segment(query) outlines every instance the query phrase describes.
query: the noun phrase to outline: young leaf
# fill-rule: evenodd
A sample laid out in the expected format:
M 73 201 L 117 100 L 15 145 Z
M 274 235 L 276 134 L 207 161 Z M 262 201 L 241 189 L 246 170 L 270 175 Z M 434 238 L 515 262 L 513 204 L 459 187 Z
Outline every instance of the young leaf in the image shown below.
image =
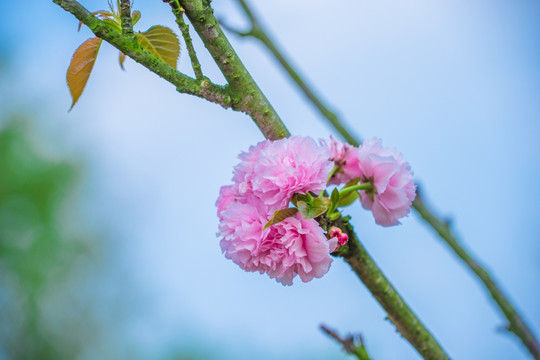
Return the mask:
M 123 65 L 125 60 L 126 56 L 124 53 L 120 52 L 119 55 L 119 63 L 122 70 L 125 70 Z
M 136 33 L 137 39 L 141 46 L 150 53 L 174 68 L 176 68 L 177 61 L 180 51 L 180 47 L 178 38 L 172 30 L 166 27 L 157 25 L 152 27 L 143 33 Z
M 304 201 L 298 200 L 296 204 L 297 206 L 299 211 L 304 218 L 309 218 L 309 217 L 311 214 L 310 210 L 310 206 Z
M 298 211 L 298 209 L 296 208 L 287 208 L 275 211 L 273 216 L 264 227 L 264 229 L 268 228 L 270 226 L 278 223 L 286 219 L 286 218 L 294 216 Z
M 73 56 L 67 72 L 67 82 L 73 101 L 70 110 L 72 109 L 76 102 L 77 102 L 85 87 L 94 65 L 102 40 L 96 37 L 87 40 L 78 47 Z
M 342 195 L 337 205 L 337 207 L 345 207 L 351 205 L 355 200 L 359 198 L 359 194 L 358 191 L 353 191 L 343 195 Z M 357 185 L 360 180 L 360 176 L 347 182 L 343 188 L 345 188 Z
M 336 210 L 340 195 L 339 194 L 339 190 L 336 189 L 338 188 L 334 188 L 331 194 L 330 199 L 330 204 L 328 207 L 327 213 L 330 214 L 331 214 Z
M 109 18 L 105 18 L 107 19 L 103 19 L 103 22 L 110 26 L 112 29 L 119 33 L 122 33 L 121 25 L 120 24 L 117 20 Z
M 359 198 L 359 194 L 358 191 L 351 191 L 340 198 L 337 204 L 337 207 L 345 207 L 351 205 L 355 200 Z
M 132 24 L 133 26 L 140 20 L 141 16 L 141 12 L 137 10 L 136 10 L 131 13 L 132 18 Z
M 298 209 L 299 211 L 305 219 L 309 219 L 314 218 L 323 214 L 326 212 L 330 203 L 330 199 L 325 197 L 323 198 L 313 198 L 313 200 L 309 202 L 301 201 L 299 200 L 297 203 Z

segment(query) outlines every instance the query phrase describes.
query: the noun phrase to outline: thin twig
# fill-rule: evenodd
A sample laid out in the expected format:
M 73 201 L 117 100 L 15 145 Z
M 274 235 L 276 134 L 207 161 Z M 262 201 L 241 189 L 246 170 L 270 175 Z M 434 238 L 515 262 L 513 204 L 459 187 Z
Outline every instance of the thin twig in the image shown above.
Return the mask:
M 245 112 L 253 119 L 266 138 L 274 140 L 289 136 L 290 134 L 277 113 L 251 76 L 229 42 L 215 17 L 209 0 L 180 0 L 179 2 L 191 24 L 212 56 L 228 83 L 232 94 L 233 104 L 233 109 Z
M 184 11 L 178 2 L 178 0 L 163 0 L 164 2 L 168 2 L 172 9 L 172 11 L 175 16 L 176 21 L 184 39 L 189 55 L 192 67 L 196 78 L 200 80 L 204 78 L 201 66 L 196 54 L 189 31 L 189 27 L 184 19 Z
M 483 283 L 493 299 L 510 323 L 504 328 L 519 337 L 535 359 L 540 359 L 540 345 L 530 329 L 515 309 L 501 289 L 495 282 L 489 273 L 463 246 L 452 232 L 447 221 L 442 221 L 429 210 L 421 196 L 417 196 L 413 203 L 415 209 L 422 219 L 423 219 L 429 224 L 455 253 L 474 273 Z
M 320 326 L 321 330 L 341 344 L 345 352 L 349 354 L 354 355 L 360 360 L 370 360 L 370 358 L 365 347 L 362 336 L 360 335 L 355 336 L 351 334 L 345 338 L 341 338 L 336 332 L 321 324 Z
M 422 195 L 418 194 L 413 204 L 413 208 L 440 236 L 473 273 L 478 277 L 509 322 L 507 329 L 519 337 L 535 359 L 540 359 L 540 346 L 533 333 L 493 279 L 485 269 L 480 266 L 478 261 L 457 241 L 456 237 L 443 221 L 437 218 L 432 211 L 424 204 Z M 237 0 L 251 24 L 251 29 L 243 32 L 224 25 L 230 31 L 242 37 L 252 37 L 260 41 L 271 53 L 295 82 L 305 95 L 319 110 L 324 117 L 349 144 L 357 146 L 361 142 L 360 138 L 356 137 L 345 127 L 337 115 L 324 106 L 323 101 L 315 94 L 289 62 L 261 26 L 260 22 L 251 10 L 245 0 Z
M 129 0 L 120 0 L 120 18 L 122 29 L 122 34 L 132 39 L 134 39 L 132 20 L 131 13 L 131 5 Z

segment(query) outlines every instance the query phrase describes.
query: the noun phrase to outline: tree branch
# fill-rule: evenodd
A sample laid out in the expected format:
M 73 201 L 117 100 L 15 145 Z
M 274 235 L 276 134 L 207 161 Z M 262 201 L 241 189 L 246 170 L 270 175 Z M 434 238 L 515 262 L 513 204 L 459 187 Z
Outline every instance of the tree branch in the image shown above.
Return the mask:
M 184 8 L 185 13 L 228 82 L 232 97 L 232 108 L 246 113 L 252 118 L 267 139 L 276 140 L 290 135 L 288 131 L 276 112 L 257 85 L 230 44 L 219 25 L 207 0 L 180 0 L 180 5 Z
M 123 53 L 142 65 L 162 78 L 174 85 L 179 92 L 194 95 L 220 105 L 225 108 L 232 108 L 232 100 L 227 86 L 220 86 L 212 83 L 206 79 L 199 81 L 183 74 L 142 49 L 137 42 L 133 42 L 128 38 L 112 29 L 109 25 L 100 20 L 94 16 L 85 8 L 75 0 L 53 0 L 53 2 L 72 14 L 80 21 L 90 28 L 91 31 L 97 36 L 108 42 Z
M 169 3 L 175 16 L 176 20 L 185 42 L 189 55 L 193 70 L 197 79 L 203 79 L 204 77 L 201 66 L 192 43 L 192 39 L 189 32 L 189 27 L 183 18 L 184 12 L 177 0 L 171 0 Z
M 433 211 L 426 206 L 419 192 L 413 204 L 413 209 L 430 225 L 465 264 L 480 280 L 509 322 L 508 330 L 518 336 L 530 352 L 536 359 L 540 359 L 540 346 L 533 333 L 493 279 L 485 269 L 480 266 L 478 261 L 462 247 L 446 224 L 435 216 Z M 357 146 L 361 142 L 360 138 L 355 137 L 343 124 L 337 115 L 324 106 L 323 101 L 315 94 L 289 62 L 261 26 L 260 22 L 249 7 L 245 0 L 237 0 L 251 24 L 251 30 L 243 32 L 233 29 L 228 26 L 223 27 L 242 37 L 252 37 L 258 40 L 268 49 L 305 95 L 319 110 L 322 115 L 349 144 Z

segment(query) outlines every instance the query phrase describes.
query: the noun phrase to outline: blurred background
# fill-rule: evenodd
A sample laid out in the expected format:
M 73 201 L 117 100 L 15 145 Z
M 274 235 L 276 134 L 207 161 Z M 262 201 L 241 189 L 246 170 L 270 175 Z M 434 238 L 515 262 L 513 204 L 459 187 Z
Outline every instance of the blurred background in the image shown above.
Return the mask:
M 263 138 L 248 117 L 175 91 L 174 87 L 128 59 L 123 72 L 118 66 L 117 50 L 104 42 L 84 93 L 73 111 L 64 75 L 75 48 L 92 35 L 86 27 L 77 33 L 77 20 L 51 2 L 0 2 L 0 359 L 348 359 L 338 345 L 318 331 L 321 322 L 342 332 L 362 333 L 373 359 L 419 359 L 414 349 L 398 335 L 375 300 L 342 260 L 336 259 L 325 278 L 284 287 L 263 275 L 245 272 L 220 254 L 214 203 L 220 186 L 230 182 L 237 155 Z M 485 263 L 536 332 L 540 336 L 540 217 L 538 209 L 540 174 L 540 3 L 536 1 L 360 1 L 254 0 L 250 2 L 291 60 L 362 138 L 381 137 L 386 145 L 398 148 L 410 163 L 431 204 L 444 217 L 449 219 L 469 249 Z M 348 209 L 363 243 L 398 290 L 446 349 L 456 359 L 528 359 L 528 354 L 516 338 L 502 330 L 506 322 L 479 284 L 446 247 L 413 213 L 395 228 L 376 227 L 370 214 L 357 205 Z M 258 43 L 229 35 L 235 48 L 292 133 L 325 139 L 332 132 Z M 159 1 L 135 1 L 134 8 L 143 13 L 135 29 L 141 31 L 159 23 L 178 31 L 167 5 Z M 248 25 L 234 1 L 213 1 L 217 17 L 240 28 Z M 205 74 L 219 84 L 225 81 L 199 41 L 194 39 Z M 83 1 L 90 10 L 106 9 L 106 0 Z M 188 56 L 182 53 L 178 69 L 191 74 Z

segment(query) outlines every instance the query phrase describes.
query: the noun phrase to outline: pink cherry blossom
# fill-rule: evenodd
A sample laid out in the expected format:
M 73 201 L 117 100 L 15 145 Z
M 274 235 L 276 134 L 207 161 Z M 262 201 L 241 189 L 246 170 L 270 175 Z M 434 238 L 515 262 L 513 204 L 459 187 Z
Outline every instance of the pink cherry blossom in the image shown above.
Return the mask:
M 254 169 L 256 165 L 259 160 L 259 155 L 261 151 L 273 143 L 268 140 L 264 140 L 249 148 L 248 152 L 243 152 L 239 155 L 240 163 L 234 167 L 233 174 L 233 182 L 238 185 L 238 189 L 239 193 L 245 193 L 251 190 L 251 179 L 254 174 Z
M 239 193 L 249 193 L 257 197 L 265 204 L 276 210 L 287 206 L 293 194 L 298 193 L 304 194 L 310 191 L 317 193 L 326 188 L 327 177 L 333 166 L 327 149 L 319 145 L 312 139 L 308 137 L 293 136 L 288 138 L 275 141 L 264 141 L 251 148 L 240 156 L 241 162 L 235 167 L 233 181 L 238 184 Z
M 322 141 L 320 144 L 328 148 L 330 155 L 330 159 L 338 167 L 329 182 L 329 184 L 333 184 L 337 185 L 346 183 L 353 179 L 361 176 L 361 171 L 358 164 L 358 148 L 354 147 L 350 144 L 339 141 L 330 136 L 330 142 Z
M 219 218 L 221 219 L 221 214 L 227 207 L 231 202 L 236 201 L 238 196 L 234 185 L 227 185 L 221 187 L 219 196 L 215 204 L 217 208 L 217 213 Z
M 359 148 L 358 154 L 359 166 L 362 176 L 361 182 L 371 182 L 374 188 L 372 191 L 360 190 L 360 194 L 362 205 L 367 209 L 372 210 L 376 223 L 385 226 L 390 226 L 399 224 L 399 219 L 407 215 L 410 211 L 411 206 L 416 194 L 416 189 L 413 177 L 413 173 L 408 163 L 403 160 L 402 155 L 392 148 L 386 148 L 382 147 L 381 139 L 373 139 L 363 143 Z
M 270 227 L 263 229 L 268 220 L 267 209 L 263 203 L 261 209 L 253 205 L 234 201 L 228 203 L 227 207 L 221 213 L 221 220 L 218 233 L 222 238 L 220 244 L 222 250 L 227 258 L 231 260 L 247 271 L 265 273 L 284 285 L 291 285 L 294 277 L 298 275 L 303 282 L 322 277 L 329 269 L 332 260 L 329 255 L 332 242 L 328 241 L 323 231 L 314 219 L 304 219 L 298 214 Z

